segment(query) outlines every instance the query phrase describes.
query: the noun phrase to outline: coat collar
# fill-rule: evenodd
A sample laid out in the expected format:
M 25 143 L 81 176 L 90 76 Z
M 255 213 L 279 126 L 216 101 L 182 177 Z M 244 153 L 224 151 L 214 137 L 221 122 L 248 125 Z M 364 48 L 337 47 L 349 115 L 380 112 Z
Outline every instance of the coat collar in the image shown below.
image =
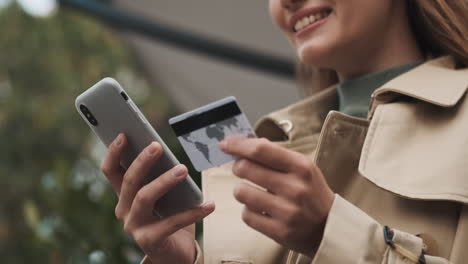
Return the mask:
M 405 96 L 420 100 L 443 107 L 450 107 L 456 105 L 466 92 L 468 85 L 468 69 L 455 69 L 455 62 L 453 58 L 449 56 L 444 56 L 427 62 L 400 76 L 390 81 L 379 88 L 372 94 L 372 101 L 368 116 L 371 118 L 379 105 L 393 101 L 398 97 Z
M 455 63 L 452 57 L 445 56 L 424 63 L 392 80 L 376 90 L 372 95 L 372 101 L 368 115 L 370 120 L 379 105 L 395 101 L 398 97 L 405 96 L 420 100 L 443 107 L 451 107 L 458 103 L 465 93 L 468 87 L 468 69 L 455 69 Z M 336 84 L 319 92 L 314 95 L 287 107 L 269 114 L 256 122 L 256 134 L 261 137 L 266 137 L 274 141 L 292 140 L 306 136 L 306 134 L 319 133 L 326 117 L 330 110 L 336 110 L 338 106 L 338 98 L 336 88 Z

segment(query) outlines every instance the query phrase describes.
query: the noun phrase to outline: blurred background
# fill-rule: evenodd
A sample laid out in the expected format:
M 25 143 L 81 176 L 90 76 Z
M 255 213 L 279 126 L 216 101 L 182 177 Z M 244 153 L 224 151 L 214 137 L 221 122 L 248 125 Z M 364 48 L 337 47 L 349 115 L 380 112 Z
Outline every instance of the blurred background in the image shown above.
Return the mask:
M 175 115 L 229 95 L 235 95 L 252 123 L 262 115 L 291 103 L 299 98 L 293 75 L 294 57 L 287 42 L 269 21 L 267 1 L 173 0 L 134 0 L 130 1 L 68 0 L 0 0 L 0 263 L 139 263 L 143 254 L 125 233 L 114 215 L 115 195 L 98 168 L 106 149 L 91 133 L 74 108 L 75 97 L 101 79 L 110 76 L 119 81 L 182 162 L 192 167 L 167 123 L 168 119 Z M 191 169 L 191 174 L 199 184 L 199 175 Z

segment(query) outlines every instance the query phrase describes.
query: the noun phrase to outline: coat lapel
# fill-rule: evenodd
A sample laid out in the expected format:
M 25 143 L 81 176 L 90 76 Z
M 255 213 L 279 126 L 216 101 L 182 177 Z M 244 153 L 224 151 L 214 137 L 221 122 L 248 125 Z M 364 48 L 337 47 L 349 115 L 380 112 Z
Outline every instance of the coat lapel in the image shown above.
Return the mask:
M 374 93 L 374 101 L 369 115 L 372 119 L 360 158 L 359 170 L 362 175 L 380 187 L 408 198 L 419 199 L 447 200 L 468 203 L 468 103 L 464 98 L 468 85 L 468 70 L 455 70 L 453 62 L 448 56 L 427 63 L 389 82 Z

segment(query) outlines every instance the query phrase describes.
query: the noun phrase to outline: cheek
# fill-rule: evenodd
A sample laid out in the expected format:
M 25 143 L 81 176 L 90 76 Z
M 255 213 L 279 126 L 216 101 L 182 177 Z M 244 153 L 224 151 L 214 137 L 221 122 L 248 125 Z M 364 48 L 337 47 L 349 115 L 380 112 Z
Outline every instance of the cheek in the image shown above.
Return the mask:
M 388 26 L 390 5 L 387 0 L 372 1 L 366 0 L 346 0 L 344 1 L 337 1 L 334 11 L 330 16 L 328 21 L 318 30 L 302 41 L 294 40 L 300 60 L 307 64 L 328 68 L 335 68 L 344 58 L 358 56 L 362 52 L 375 45 L 379 45 L 379 39 Z
M 348 4 L 344 6 L 342 14 L 337 21 L 338 23 L 337 29 L 339 36 L 339 47 L 347 49 L 354 53 L 358 51 L 363 52 L 365 50 L 369 50 L 373 47 L 381 45 L 384 36 L 391 26 L 392 16 L 392 5 L 390 0 L 381 0 L 377 1 L 371 0 L 361 0 L 355 5 Z
M 390 18 L 391 10 L 391 3 L 387 0 L 381 0 L 377 1 L 373 0 L 362 0 L 360 1 L 354 1 L 356 4 L 346 3 L 342 3 L 342 10 L 340 10 L 338 22 L 339 22 L 341 31 L 349 36 L 361 37 L 364 35 L 372 34 L 379 29 L 383 29 L 388 25 L 387 23 Z
M 278 26 L 280 30 L 284 31 L 285 27 L 283 9 L 281 5 L 281 0 L 270 0 L 269 3 L 269 10 L 270 16 L 274 23 Z

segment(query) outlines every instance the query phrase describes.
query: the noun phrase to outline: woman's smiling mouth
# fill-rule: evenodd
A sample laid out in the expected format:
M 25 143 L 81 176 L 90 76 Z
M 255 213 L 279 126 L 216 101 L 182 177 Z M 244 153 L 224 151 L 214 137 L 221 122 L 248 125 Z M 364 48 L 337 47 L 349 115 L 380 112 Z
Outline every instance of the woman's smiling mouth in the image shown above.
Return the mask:
M 317 25 L 322 21 L 329 16 L 332 11 L 332 8 L 312 8 L 296 13 L 291 19 L 290 27 L 294 33 L 300 33 L 312 26 Z

